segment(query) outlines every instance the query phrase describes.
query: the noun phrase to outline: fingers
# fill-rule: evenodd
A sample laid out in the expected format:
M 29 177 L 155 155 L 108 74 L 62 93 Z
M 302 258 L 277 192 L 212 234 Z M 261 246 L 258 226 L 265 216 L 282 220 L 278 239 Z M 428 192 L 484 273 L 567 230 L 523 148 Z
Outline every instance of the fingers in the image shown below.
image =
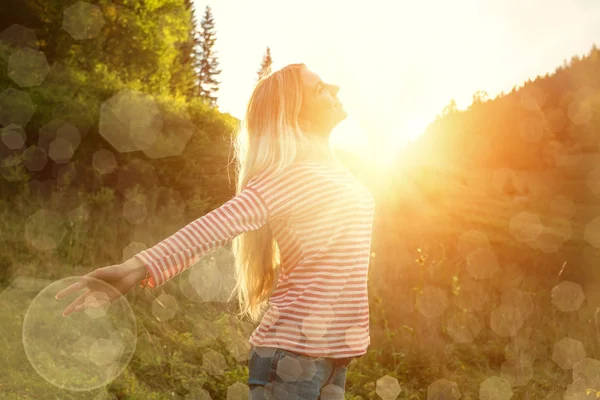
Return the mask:
M 105 268 L 99 268 L 81 277 L 79 281 L 62 290 L 55 295 L 55 299 L 60 299 L 85 287 L 88 287 L 91 282 L 90 277 L 93 278 L 99 279 L 101 275 Z
M 78 282 L 77 282 L 58 292 L 55 296 L 56 299 L 60 299 L 74 292 L 75 292 L 84 287 L 86 282 L 82 279 Z
M 110 283 L 115 277 L 110 274 L 115 268 L 107 267 L 99 268 L 81 277 L 79 281 L 58 292 L 54 297 L 59 300 L 82 289 L 88 289 L 82 294 L 66 307 L 62 314 L 63 316 L 67 316 L 73 312 L 82 310 L 84 306 L 91 306 L 92 308 L 101 307 L 106 304 L 123 294 Z M 89 299 L 95 301 L 90 301 L 88 305 L 83 304 L 92 293 L 100 293 L 101 299 Z M 114 290 L 107 290 L 109 286 Z
M 73 312 L 76 308 L 81 309 L 81 307 L 77 307 L 84 304 L 86 297 L 88 297 L 91 292 L 92 291 L 88 290 L 80 296 L 74 301 L 66 307 L 62 314 L 63 316 L 67 316 Z

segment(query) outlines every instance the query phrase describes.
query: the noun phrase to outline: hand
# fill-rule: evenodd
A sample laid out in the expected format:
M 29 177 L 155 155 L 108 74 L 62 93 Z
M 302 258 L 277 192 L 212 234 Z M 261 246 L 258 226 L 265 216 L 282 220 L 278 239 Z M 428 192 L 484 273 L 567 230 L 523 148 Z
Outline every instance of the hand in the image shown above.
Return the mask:
M 125 263 L 112 265 L 97 269 L 82 277 L 80 281 L 62 290 L 56 294 L 55 298 L 60 299 L 68 295 L 81 289 L 86 288 L 87 290 L 64 309 L 62 315 L 67 316 L 74 311 L 80 311 L 84 309 L 84 306 L 97 307 L 116 299 L 124 295 L 136 285 L 145 277 L 146 271 L 145 267 L 136 259 L 133 258 Z

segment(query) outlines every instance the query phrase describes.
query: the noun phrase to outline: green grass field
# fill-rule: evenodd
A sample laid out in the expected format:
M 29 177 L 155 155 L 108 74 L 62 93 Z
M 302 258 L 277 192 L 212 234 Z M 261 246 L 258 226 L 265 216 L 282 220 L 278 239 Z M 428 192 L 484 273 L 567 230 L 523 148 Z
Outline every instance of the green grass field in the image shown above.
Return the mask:
M 567 336 L 581 342 L 585 358 L 598 359 L 597 299 L 593 269 L 582 268 L 597 261 L 597 251 L 584 241 L 585 226 L 597 209 L 581 188 L 582 182 L 562 182 L 562 186 L 575 188 L 573 200 L 576 210 L 571 219 L 568 209 L 552 206 L 547 193 L 532 193 L 526 203 L 465 179 L 443 180 L 418 180 L 414 192 L 375 197 L 381 199 L 375 224 L 373 253 L 370 269 L 371 323 L 372 345 L 367 354 L 349 365 L 346 389 L 346 399 L 455 399 L 452 388 L 437 380 L 444 379 L 456 383 L 461 399 L 594 399 L 600 378 L 594 364 L 581 364 L 573 371 L 574 361 L 581 361 L 581 354 L 569 348 L 555 350 L 555 345 Z M 231 304 L 199 302 L 182 295 L 179 277 L 157 291 L 137 288 L 127 296 L 135 317 L 137 336 L 135 352 L 123 373 L 102 388 L 78 392 L 58 388 L 37 374 L 26 356 L 22 334 L 24 315 L 37 293 L 56 280 L 89 272 L 93 266 L 75 266 L 64 261 L 76 259 L 91 245 L 90 229 L 100 237 L 111 229 L 90 224 L 72 227 L 65 239 L 70 245 L 53 252 L 35 252 L 23 239 L 23 226 L 19 214 L 6 213 L 2 221 L 4 244 L 9 244 L 1 259 L 7 270 L 0 296 L 0 336 L 3 347 L 0 369 L 0 399 L 208 399 L 244 398 L 247 373 L 244 357 L 246 341 L 254 326 L 233 319 Z M 571 235 L 556 252 L 545 252 L 517 241 L 510 231 L 510 220 L 522 210 L 537 214 L 544 225 L 558 217 L 570 220 Z M 488 279 L 472 279 L 465 258 L 456 250 L 462 234 L 474 230 L 484 234 L 498 260 L 499 273 Z M 579 282 L 587 298 L 576 312 L 561 312 L 552 304 L 551 289 L 565 279 Z M 501 305 L 511 303 L 518 309 L 531 307 L 515 335 L 499 335 L 491 320 L 492 312 Z M 471 341 L 457 342 L 452 330 L 468 334 L 470 328 L 451 326 L 456 315 L 466 312 L 479 322 L 480 330 Z M 172 295 L 178 307 L 171 320 L 160 321 L 154 308 L 164 294 Z M 422 304 L 426 286 L 436 286 L 446 293 L 445 306 L 435 297 Z M 61 318 L 56 303 L 40 318 L 52 327 Z M 511 289 L 530 293 L 531 304 L 515 303 Z M 422 307 L 445 308 L 441 314 L 424 317 Z M 57 369 L 51 375 L 60 381 L 70 371 Z M 519 276 L 507 268 L 511 261 L 519 265 Z M 561 354 L 570 368 L 559 367 Z M 401 392 L 393 398 L 396 379 Z M 65 345 L 64 338 L 57 337 L 57 346 Z M 564 397 L 572 392 L 580 397 Z M 427 397 L 436 392 L 442 397 Z

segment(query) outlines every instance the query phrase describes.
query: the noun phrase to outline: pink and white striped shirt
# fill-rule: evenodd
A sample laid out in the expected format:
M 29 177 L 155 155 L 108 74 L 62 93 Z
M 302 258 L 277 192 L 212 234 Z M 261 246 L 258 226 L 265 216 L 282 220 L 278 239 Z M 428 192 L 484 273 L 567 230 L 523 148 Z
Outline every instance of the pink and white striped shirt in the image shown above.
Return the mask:
M 367 281 L 374 207 L 374 197 L 347 169 L 306 161 L 292 164 L 279 174 L 264 172 L 253 177 L 241 192 L 218 208 L 195 220 L 168 238 L 134 256 L 146 264 L 150 277 L 147 283 L 150 288 L 158 287 L 191 266 L 206 254 L 229 243 L 237 235 L 269 225 L 281 251 L 281 265 L 277 285 L 269 300 L 269 305 L 259 325 L 250 337 L 250 343 L 256 346 L 278 347 L 312 356 L 321 356 L 339 358 L 363 355 L 370 344 Z

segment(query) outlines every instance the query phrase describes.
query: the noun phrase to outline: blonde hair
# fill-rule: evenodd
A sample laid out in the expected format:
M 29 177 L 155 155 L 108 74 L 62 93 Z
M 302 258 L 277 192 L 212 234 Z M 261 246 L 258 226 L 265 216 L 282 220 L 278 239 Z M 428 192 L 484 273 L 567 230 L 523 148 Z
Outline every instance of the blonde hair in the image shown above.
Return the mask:
M 302 159 L 315 148 L 313 139 L 303 133 L 298 118 L 302 102 L 302 70 L 307 68 L 304 64 L 291 64 L 279 70 L 261 78 L 254 89 L 247 106 L 246 114 L 234 139 L 233 145 L 235 154 L 237 175 L 236 194 L 240 193 L 245 187 L 248 181 L 259 172 L 268 169 L 275 174 L 282 172 L 287 166 Z M 235 258 L 235 269 L 236 285 L 230 298 L 237 294 L 241 317 L 248 316 L 254 322 L 258 321 L 265 308 L 268 299 L 275 288 L 277 282 L 281 259 L 279 249 L 268 223 L 257 230 L 243 233 L 233 239 L 232 248 Z

